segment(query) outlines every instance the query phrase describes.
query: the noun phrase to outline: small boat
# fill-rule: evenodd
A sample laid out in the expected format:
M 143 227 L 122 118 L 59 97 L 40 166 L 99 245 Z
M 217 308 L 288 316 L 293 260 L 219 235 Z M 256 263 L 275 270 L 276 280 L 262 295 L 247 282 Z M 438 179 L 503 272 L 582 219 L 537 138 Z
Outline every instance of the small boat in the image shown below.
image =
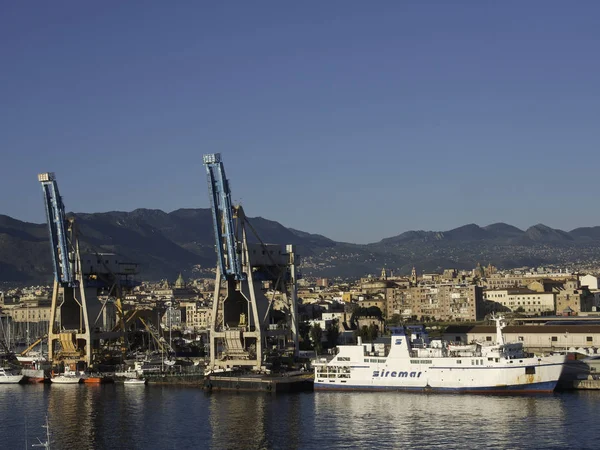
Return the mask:
M 88 384 L 101 384 L 102 382 L 102 378 L 100 377 L 86 377 L 82 378 L 83 383 Z
M 143 378 L 140 379 L 136 378 L 128 378 L 130 379 L 126 379 L 124 382 L 125 385 L 144 385 L 146 384 L 146 380 Z
M 64 384 L 77 384 L 81 382 L 82 378 L 74 373 L 76 372 L 66 371 L 62 374 L 58 375 L 51 378 L 51 383 Z
M 103 376 L 89 376 L 87 377 L 83 377 L 82 380 L 84 384 L 102 384 L 113 383 L 114 381 L 111 377 Z
M 20 382 L 23 378 L 23 374 L 15 375 L 7 371 L 3 368 L 0 368 L 0 384 L 16 384 Z

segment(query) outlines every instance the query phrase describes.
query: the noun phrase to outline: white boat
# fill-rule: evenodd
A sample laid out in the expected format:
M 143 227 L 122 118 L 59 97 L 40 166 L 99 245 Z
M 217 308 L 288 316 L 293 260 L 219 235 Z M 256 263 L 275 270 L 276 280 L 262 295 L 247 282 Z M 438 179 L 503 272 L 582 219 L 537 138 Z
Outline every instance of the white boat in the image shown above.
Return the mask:
M 64 374 L 57 375 L 51 378 L 51 383 L 64 384 L 77 384 L 82 381 L 82 377 L 71 371 L 65 370 Z
M 146 384 L 146 380 L 142 378 L 142 379 L 133 378 L 128 378 L 130 379 L 126 379 L 124 382 L 125 385 L 144 385 Z
M 446 391 L 484 393 L 500 392 L 504 393 L 549 392 L 553 391 L 562 372 L 566 359 L 566 355 L 533 356 L 525 353 L 522 342 L 505 343 L 502 331 L 505 325 L 503 318 L 493 318 L 496 322 L 496 344 L 487 346 L 478 343 L 467 346 L 452 346 L 440 340 L 430 341 L 423 327 L 412 327 L 412 333 L 408 335 L 401 329 L 396 330 L 385 342 L 363 343 L 339 346 L 337 355 L 330 360 L 320 359 L 313 362 L 315 370 L 314 390 L 334 389 L 339 390 L 385 390 Z
M 22 363 L 27 363 L 32 364 L 41 361 L 47 361 L 47 356 L 40 352 L 36 352 L 32 351 L 25 355 L 18 355 L 16 356 L 18 361 Z
M 16 384 L 20 382 L 23 378 L 23 374 L 16 375 L 6 371 L 4 368 L 0 368 L 0 384 Z

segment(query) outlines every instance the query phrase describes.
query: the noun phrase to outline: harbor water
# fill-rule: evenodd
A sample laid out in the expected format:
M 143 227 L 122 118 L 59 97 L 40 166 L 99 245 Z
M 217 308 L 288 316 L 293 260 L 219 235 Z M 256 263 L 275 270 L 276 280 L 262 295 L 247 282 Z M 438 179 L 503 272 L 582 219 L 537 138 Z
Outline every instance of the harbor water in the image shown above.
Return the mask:
M 42 426 L 48 416 L 53 449 L 237 449 L 396 448 L 551 449 L 596 449 L 600 440 L 600 391 L 584 391 L 525 396 L 499 396 L 397 393 L 322 392 L 279 395 L 263 393 L 206 393 L 197 388 L 169 386 L 79 385 L 6 385 L 0 386 L 0 449 L 21 449 L 46 433 Z

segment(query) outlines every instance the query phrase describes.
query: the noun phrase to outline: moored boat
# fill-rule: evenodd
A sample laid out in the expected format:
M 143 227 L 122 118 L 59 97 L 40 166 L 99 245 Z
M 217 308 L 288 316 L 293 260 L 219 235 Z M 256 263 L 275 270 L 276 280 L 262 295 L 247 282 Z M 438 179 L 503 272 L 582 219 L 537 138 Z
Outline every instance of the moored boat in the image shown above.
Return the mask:
M 129 378 L 128 380 L 127 378 L 124 382 L 125 385 L 144 385 L 146 384 L 146 380 L 142 378 L 141 379 L 135 378 Z
M 66 371 L 62 374 L 57 375 L 51 378 L 51 383 L 62 384 L 79 384 L 82 380 L 82 378 L 74 372 L 65 370 Z
M 430 341 L 423 327 L 412 327 L 411 334 L 406 334 L 403 329 L 397 329 L 388 340 L 372 343 L 339 346 L 337 355 L 330 360 L 321 359 L 314 362 L 315 372 L 314 389 L 356 390 L 441 391 L 483 393 L 553 392 L 564 366 L 566 355 L 559 354 L 544 356 L 529 355 L 524 351 L 522 342 L 505 343 L 502 331 L 505 325 L 503 318 L 493 318 L 496 322 L 496 342 L 493 346 L 480 343 L 465 345 L 451 345 L 440 340 Z
M 111 377 L 103 376 L 88 376 L 82 378 L 83 383 L 88 384 L 105 384 L 114 382 L 114 381 Z
M 36 369 L 22 368 L 22 375 L 24 376 L 23 381 L 30 383 L 35 383 L 42 382 L 46 381 L 44 369 Z
M 0 384 L 16 384 L 20 382 L 23 378 L 23 374 L 15 374 L 3 368 L 0 368 Z

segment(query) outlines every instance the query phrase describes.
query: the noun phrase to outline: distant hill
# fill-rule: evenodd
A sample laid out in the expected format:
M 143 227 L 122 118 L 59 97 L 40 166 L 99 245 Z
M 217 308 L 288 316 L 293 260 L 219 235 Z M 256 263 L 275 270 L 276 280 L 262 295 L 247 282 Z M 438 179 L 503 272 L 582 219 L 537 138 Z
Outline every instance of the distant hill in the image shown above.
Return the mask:
M 435 271 L 445 268 L 471 269 L 477 265 L 490 263 L 502 268 L 600 261 L 600 227 L 580 228 L 567 232 L 538 224 L 524 231 L 506 223 L 497 223 L 482 227 L 475 224 L 469 224 L 447 231 L 409 231 L 366 245 L 337 242 L 318 234 L 312 234 L 286 227 L 275 221 L 259 217 L 248 219 L 264 242 L 296 245 L 302 261 L 302 271 L 305 276 L 327 276 L 358 277 L 369 273 L 378 274 L 383 266 L 397 273 L 408 274 L 414 265 L 420 272 Z M 210 209 L 180 209 L 169 213 L 159 210 L 137 209 L 131 212 L 75 213 L 84 250 L 114 252 L 133 262 L 140 263 L 140 278 L 154 280 L 165 278 L 174 279 L 180 270 L 186 277 L 207 273 L 214 268 L 216 261 Z M 0 281 L 21 282 L 50 282 L 52 271 L 46 225 L 23 222 L 5 215 L 0 215 Z M 251 233 L 250 240 L 257 242 Z

